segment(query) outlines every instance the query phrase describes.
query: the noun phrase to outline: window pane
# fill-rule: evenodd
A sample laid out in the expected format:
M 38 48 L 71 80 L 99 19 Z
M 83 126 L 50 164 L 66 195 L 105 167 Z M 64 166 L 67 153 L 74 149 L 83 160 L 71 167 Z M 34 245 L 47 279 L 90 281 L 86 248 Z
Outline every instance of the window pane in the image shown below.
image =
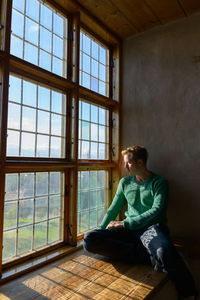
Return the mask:
M 24 57 L 25 60 L 33 64 L 37 64 L 38 62 L 38 48 L 30 44 L 25 42 Z
M 13 0 L 12 5 L 12 6 L 18 10 L 20 10 L 23 14 L 24 10 L 24 0 Z
M 41 50 L 40 49 L 39 56 L 39 66 L 49 71 L 51 71 L 51 55 Z
M 37 147 L 36 156 L 39 157 L 49 157 L 49 136 L 41 135 L 38 134 L 37 137 Z
M 20 200 L 19 203 L 19 226 L 21 225 L 25 225 L 33 223 L 33 219 L 34 205 L 33 199 L 30 199 L 26 200 Z
M 90 123 L 88 122 L 82 121 L 82 125 L 81 123 L 82 129 L 82 139 L 84 139 L 88 140 L 90 137 Z
M 11 36 L 11 48 L 10 50 L 11 54 L 16 56 L 20 58 L 22 58 L 23 48 L 23 41 L 20 39 L 14 36 Z
M 106 142 L 106 137 L 105 128 L 106 130 L 105 126 L 99 126 L 99 141 L 102 142 Z
M 60 38 L 55 35 L 53 35 L 53 54 L 61 59 L 63 59 L 63 39 Z
M 87 102 L 82 102 L 82 120 L 88 120 L 89 122 L 90 118 L 90 104 L 86 103 Z
M 93 122 L 97 123 L 98 121 L 98 107 L 93 105 L 91 107 L 91 122 Z
M 25 39 L 30 42 L 36 45 L 37 47 L 38 43 L 39 29 L 39 25 L 35 22 L 33 21 L 28 18 L 26 18 L 25 27 Z
M 93 143 L 92 141 L 91 146 L 91 155 L 90 153 L 91 159 L 98 159 L 98 143 Z
M 110 83 L 108 82 L 109 76 L 109 64 L 108 66 L 109 58 L 109 50 L 105 48 L 97 41 L 93 39 L 93 37 L 81 31 L 80 34 L 80 70 L 79 68 L 80 74 L 79 81 L 81 85 L 93 91 L 101 94 L 105 96 L 109 96 L 109 89 L 107 85 Z
M 13 9 L 12 14 L 12 28 L 11 26 L 12 33 L 22 38 L 23 38 L 23 32 L 24 22 L 24 18 L 23 14 L 20 13 Z
M 37 84 L 14 76 L 10 76 L 9 100 L 8 107 L 8 129 L 13 129 L 7 131 L 7 155 L 11 156 L 48 157 L 56 157 L 60 158 L 65 156 L 66 120 L 66 95 Z M 51 137 L 51 135 L 59 136 L 57 138 Z M 16 96 L 14 93 L 16 90 Z M 11 102 L 17 102 L 16 104 Z
M 104 209 L 107 202 L 108 196 L 108 172 L 103 170 L 96 170 L 94 171 L 79 171 L 78 174 L 79 181 L 78 188 L 78 212 L 77 216 L 78 220 L 78 234 L 82 233 L 97 227 L 100 223 L 103 217 L 104 213 Z M 104 183 L 104 188 L 102 189 L 99 188 L 98 183 L 99 177 L 101 177 Z
M 91 127 L 91 140 L 98 141 L 98 125 L 97 124 L 93 124 L 92 122 Z
M 35 134 L 23 133 L 22 133 L 21 150 L 21 156 L 34 157 L 35 155 Z
M 66 69 L 64 68 L 63 67 L 62 61 L 59 59 L 55 57 L 53 57 L 53 65 L 52 69 L 53 73 L 58 74 L 56 75 L 63 76 L 61 75 L 66 74 Z
M 31 253 L 42 247 L 47 247 L 51 244 L 63 240 L 63 228 L 61 225 L 63 221 L 64 184 L 64 173 L 58 172 L 39 172 L 35 173 L 6 174 L 5 199 L 4 204 L 4 219 L 3 242 L 3 260 L 17 258 L 18 255 Z
M 42 221 L 47 219 L 48 213 L 48 198 L 46 197 L 39 197 L 41 198 L 37 198 L 35 202 L 35 222 L 37 222 Z
M 53 16 L 53 29 L 54 33 L 55 33 L 60 36 L 63 37 L 64 32 L 63 31 L 64 27 L 64 23 L 62 18 L 59 15 L 55 14 Z
M 26 1 L 26 12 L 27 16 L 28 16 L 37 21 L 38 23 L 39 19 L 39 4 L 38 0 L 30 0 Z
M 45 50 L 49 52 L 51 52 L 52 39 L 52 35 L 50 31 L 42 27 L 40 27 L 40 47 Z
M 35 224 L 34 233 L 34 248 L 38 248 L 43 246 L 46 245 L 47 241 L 47 222 L 42 222 L 38 224 Z
M 50 30 L 52 30 L 52 12 L 47 6 L 43 5 L 41 5 L 41 16 L 40 18 L 41 24 Z

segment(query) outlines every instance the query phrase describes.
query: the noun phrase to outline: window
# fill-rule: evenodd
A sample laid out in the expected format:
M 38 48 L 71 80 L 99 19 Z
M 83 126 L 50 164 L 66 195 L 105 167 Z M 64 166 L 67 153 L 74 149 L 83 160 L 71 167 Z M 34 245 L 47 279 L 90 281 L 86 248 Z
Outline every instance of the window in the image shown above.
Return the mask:
M 108 197 L 108 172 L 104 170 L 100 170 L 96 171 L 79 171 L 78 176 L 78 210 L 77 214 L 78 228 L 77 227 L 78 235 L 92 229 L 96 228 L 101 222 L 103 218 Z
M 12 32 L 11 37 L 11 48 L 10 53 L 31 63 L 63 77 L 67 76 L 66 70 L 67 44 L 67 19 L 62 16 L 49 6 L 38 0 L 24 0 L 26 1 L 13 0 L 12 13 L 12 24 L 11 28 Z
M 3 245 L 3 260 L 12 259 L 10 258 L 18 257 L 23 254 L 33 252 L 40 248 L 50 245 L 63 239 L 63 229 L 62 225 L 63 217 L 63 194 L 64 180 L 62 172 L 38 172 L 36 173 L 6 174 L 6 188 L 4 210 L 4 222 Z
M 31 82 L 22 78 L 11 75 L 10 78 L 9 99 L 8 106 L 7 156 L 37 157 L 64 158 L 65 153 L 66 101 L 66 96 L 59 92 L 33 82 Z
M 82 86 L 92 90 L 92 91 L 96 92 L 105 96 L 109 96 L 109 56 L 109 52 L 107 48 L 106 48 L 87 34 L 81 30 L 80 35 L 80 75 L 79 81 Z
M 109 129 L 108 122 L 108 111 L 102 107 L 85 102 L 80 100 L 79 103 L 79 159 L 100 159 L 104 160 L 108 159 L 108 155 L 109 137 L 108 133 Z

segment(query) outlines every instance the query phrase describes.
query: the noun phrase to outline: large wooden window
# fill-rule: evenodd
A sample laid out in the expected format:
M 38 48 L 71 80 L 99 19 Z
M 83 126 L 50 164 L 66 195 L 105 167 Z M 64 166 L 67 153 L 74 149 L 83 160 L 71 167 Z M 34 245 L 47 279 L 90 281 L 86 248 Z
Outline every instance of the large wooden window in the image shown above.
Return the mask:
M 115 48 L 119 49 L 119 42 L 112 38 L 103 39 L 99 33 L 100 27 L 96 28 L 98 33 L 80 23 L 80 10 L 69 12 L 65 1 L 16 0 L 10 1 L 2 0 L 1 5 L 1 22 L 0 33 L 1 37 L 0 64 L 1 83 L 0 88 L 1 146 L 0 157 L 0 271 L 20 262 L 66 245 L 75 245 L 87 231 L 98 227 L 110 203 L 118 180 L 119 114 L 119 103 L 112 98 L 119 98 L 119 93 L 116 97 L 116 87 L 111 86 L 114 80 L 113 57 Z M 106 34 L 104 38 L 111 36 Z

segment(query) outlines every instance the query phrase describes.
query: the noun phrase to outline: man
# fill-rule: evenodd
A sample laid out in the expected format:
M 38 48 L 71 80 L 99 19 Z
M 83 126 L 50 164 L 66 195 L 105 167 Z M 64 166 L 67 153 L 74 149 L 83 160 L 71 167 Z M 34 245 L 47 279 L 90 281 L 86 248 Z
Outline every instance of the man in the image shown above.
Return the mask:
M 173 245 L 170 239 L 166 216 L 168 197 L 168 182 L 163 178 L 148 170 L 146 165 L 148 156 L 147 150 L 143 147 L 139 146 L 133 146 L 121 152 L 124 159 L 124 165 L 130 175 L 121 179 L 115 196 L 99 228 L 86 234 L 84 240 L 84 246 L 86 250 L 103 255 L 112 259 L 119 259 L 134 263 L 153 264 L 155 270 L 161 268 L 163 272 L 167 272 L 169 276 L 175 284 L 180 295 L 181 299 L 197 299 L 197 294 L 194 282 L 191 274 L 180 256 Z M 122 221 L 114 221 L 126 203 L 128 207 L 125 213 L 126 218 Z

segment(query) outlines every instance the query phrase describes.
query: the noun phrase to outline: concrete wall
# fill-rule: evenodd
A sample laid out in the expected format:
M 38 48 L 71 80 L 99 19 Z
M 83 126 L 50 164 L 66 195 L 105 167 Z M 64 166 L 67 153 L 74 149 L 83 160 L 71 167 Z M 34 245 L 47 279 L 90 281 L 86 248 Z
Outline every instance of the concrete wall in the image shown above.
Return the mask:
M 123 46 L 123 93 L 122 116 L 122 147 L 139 144 L 147 147 L 150 157 L 148 167 L 153 171 L 165 177 L 170 181 L 171 195 L 169 204 L 168 217 L 172 235 L 193 240 L 200 237 L 200 62 L 195 62 L 193 57 L 200 56 L 200 13 L 187 18 L 162 26 L 125 40 Z

